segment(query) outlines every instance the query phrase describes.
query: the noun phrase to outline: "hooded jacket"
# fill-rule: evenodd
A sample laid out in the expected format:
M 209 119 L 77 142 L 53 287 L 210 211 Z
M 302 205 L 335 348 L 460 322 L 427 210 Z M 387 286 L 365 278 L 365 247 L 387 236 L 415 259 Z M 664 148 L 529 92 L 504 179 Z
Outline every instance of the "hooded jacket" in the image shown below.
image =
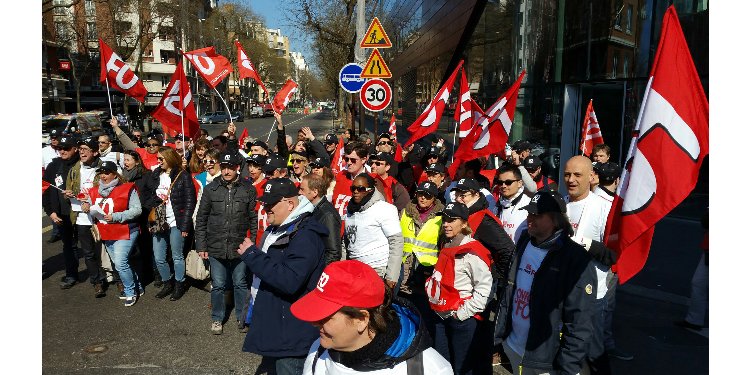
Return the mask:
M 370 375 L 383 375 L 387 374 L 402 375 L 408 375 L 407 366 L 421 359 L 423 369 L 422 373 L 432 375 L 452 375 L 453 373 L 450 363 L 441 356 L 431 345 L 431 339 L 421 316 L 418 311 L 410 302 L 397 297 L 392 305 L 398 317 L 398 323 L 388 327 L 398 327 L 400 331 L 386 351 L 382 354 L 359 361 L 351 367 L 342 364 L 342 353 L 334 350 L 327 350 L 320 347 L 320 339 L 314 342 L 308 353 L 303 370 L 303 375 L 339 375 L 359 373 Z
M 324 247 L 322 238 L 328 234 L 328 230 L 312 217 L 313 205 L 304 197 L 300 196 L 300 204 L 280 226 L 268 226 L 261 241 L 268 252 L 264 252 L 258 247 L 252 244 L 240 257 L 251 271 L 260 281 L 251 306 L 252 311 L 247 335 L 244 342 L 243 351 L 271 357 L 297 357 L 306 355 L 310 346 L 318 336 L 318 329 L 313 326 L 294 317 L 289 310 L 291 305 L 315 287 L 325 265 L 323 257 Z

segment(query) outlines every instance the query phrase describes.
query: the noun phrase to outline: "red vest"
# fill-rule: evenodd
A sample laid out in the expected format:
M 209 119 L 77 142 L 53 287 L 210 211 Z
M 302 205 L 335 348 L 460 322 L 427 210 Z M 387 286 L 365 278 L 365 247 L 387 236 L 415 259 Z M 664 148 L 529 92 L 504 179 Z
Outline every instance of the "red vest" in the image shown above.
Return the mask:
M 159 163 L 157 159 L 158 153 L 151 154 L 147 152 L 145 148 L 136 148 L 135 152 L 136 151 L 140 156 L 143 162 L 145 168 L 152 170 L 159 166 Z
M 426 172 L 424 171 L 422 171 L 420 175 L 418 180 L 417 185 L 419 185 L 426 181 L 428 181 L 428 177 Z
M 431 277 L 425 282 L 425 288 L 431 308 L 435 311 L 448 311 L 457 310 L 467 298 L 461 298 L 458 290 L 454 287 L 455 269 L 455 260 L 458 255 L 463 254 L 470 253 L 477 256 L 484 261 L 489 268 L 493 262 L 489 250 L 475 240 L 457 247 L 441 249 Z
M 257 215 L 257 233 L 256 237 L 255 242 L 257 246 L 261 246 L 260 241 L 261 240 L 265 230 L 268 226 L 267 215 L 260 201 L 256 200 L 256 204 L 255 208 Z M 254 186 L 256 190 L 256 199 L 262 197 L 264 190 L 264 188 L 268 180 L 267 178 L 263 178 L 258 184 Z
M 332 203 L 340 215 L 342 220 L 341 225 L 341 234 L 343 235 L 344 231 L 346 211 L 348 204 L 352 197 L 350 188 L 354 180 L 349 177 L 349 172 L 345 172 L 339 173 L 336 177 L 336 184 L 332 196 Z
M 106 199 L 101 197 L 98 191 L 98 185 L 91 189 L 89 189 L 89 193 L 94 204 L 100 208 L 106 214 L 111 214 L 115 212 L 122 212 L 128 210 L 130 192 L 136 187 L 133 183 L 124 183 L 114 188 Z M 97 221 L 96 225 L 102 240 L 123 240 L 130 239 L 130 231 L 127 223 L 109 223 Z
M 488 215 L 494 220 L 502 227 L 503 227 L 502 223 L 497 216 L 495 216 L 492 212 L 487 209 L 485 209 L 474 213 L 470 215 L 468 219 L 468 223 L 473 233 L 477 234 L 476 233 L 478 227 L 481 223 L 485 215 Z
M 369 174 L 377 183 L 378 181 L 382 184 L 383 188 L 383 194 L 387 202 L 393 204 L 393 187 L 397 181 L 391 176 L 389 176 L 384 180 L 374 172 Z

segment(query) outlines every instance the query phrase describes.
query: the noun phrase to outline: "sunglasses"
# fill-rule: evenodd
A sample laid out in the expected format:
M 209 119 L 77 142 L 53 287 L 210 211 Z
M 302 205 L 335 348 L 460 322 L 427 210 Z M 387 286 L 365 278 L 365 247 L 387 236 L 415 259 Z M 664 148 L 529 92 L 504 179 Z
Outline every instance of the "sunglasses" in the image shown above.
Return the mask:
M 362 186 L 357 186 L 353 185 L 349 188 L 352 193 L 356 192 L 360 192 L 361 193 L 366 192 L 371 190 L 373 189 L 368 187 Z
M 319 169 L 324 167 L 316 164 L 310 164 L 310 167 L 313 169 Z
M 156 147 L 160 145 L 157 143 L 147 143 L 147 147 Z
M 300 163 L 304 163 L 308 161 L 304 159 L 291 159 L 291 162 L 294 164 Z
M 379 142 L 378 145 L 389 145 L 393 144 L 391 142 L 383 141 L 384 142 Z
M 385 165 L 386 163 L 383 161 L 374 161 L 373 160 L 372 165 L 381 166 Z
M 215 160 L 205 159 L 203 161 L 204 164 L 215 164 L 216 162 Z
M 362 159 L 360 159 L 345 157 L 343 157 L 343 160 L 346 162 L 355 163 Z
M 512 185 L 514 182 L 521 181 L 519 180 L 499 180 L 497 181 L 499 185 L 503 185 L 508 186 Z
M 426 192 L 421 191 L 417 191 L 419 192 L 416 192 L 416 196 L 419 197 L 426 199 L 432 199 L 435 197 L 431 194 Z

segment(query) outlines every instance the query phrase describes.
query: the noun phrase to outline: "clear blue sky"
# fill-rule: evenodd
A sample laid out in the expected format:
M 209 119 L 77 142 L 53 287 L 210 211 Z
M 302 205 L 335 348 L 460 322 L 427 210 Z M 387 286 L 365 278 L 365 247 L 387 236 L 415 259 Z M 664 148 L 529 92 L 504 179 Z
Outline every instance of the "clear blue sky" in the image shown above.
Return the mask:
M 273 29 L 281 29 L 281 34 L 289 37 L 290 43 L 290 52 L 302 52 L 306 62 L 310 67 L 312 53 L 310 49 L 310 42 L 303 42 L 299 37 L 299 31 L 288 24 L 287 18 L 282 10 L 282 2 L 277 0 L 246 0 L 241 2 L 249 6 L 253 11 L 261 16 L 264 20 L 266 27 Z

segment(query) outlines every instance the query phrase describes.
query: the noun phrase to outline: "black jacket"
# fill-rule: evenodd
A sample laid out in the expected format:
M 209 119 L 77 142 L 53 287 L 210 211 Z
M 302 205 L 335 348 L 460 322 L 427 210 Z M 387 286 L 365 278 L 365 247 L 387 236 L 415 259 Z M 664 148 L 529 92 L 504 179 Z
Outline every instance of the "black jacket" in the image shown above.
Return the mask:
M 46 168 L 43 176 L 43 180 L 61 189 L 65 190 L 67 177 L 71 168 L 81 159 L 76 153 L 71 159 L 65 160 L 59 158 L 54 158 Z M 42 201 L 45 214 L 49 215 L 55 213 L 59 216 L 68 216 L 71 209 L 69 200 L 63 195 L 61 191 L 50 186 L 42 195 Z M 56 179 L 61 183 L 56 185 Z
M 146 168 L 142 168 L 139 172 L 128 181 L 135 184 L 138 193 L 142 208 L 142 214 L 148 215 L 149 211 L 151 207 L 144 207 L 144 199 L 143 195 L 146 189 L 147 182 L 151 177 L 152 172 Z
M 254 238 L 257 232 L 256 191 L 250 182 L 240 178 L 230 183 L 220 176 L 204 187 L 196 218 L 196 225 L 195 238 L 197 251 L 207 251 L 209 256 L 219 259 L 232 259 L 240 257 L 236 250 L 246 237 Z
M 497 278 L 500 283 L 504 283 L 507 277 L 509 266 L 516 246 L 499 223 L 488 215 L 485 215 L 472 237 L 489 250 L 493 257 L 494 262 L 493 269 L 493 277 Z M 490 207 L 485 197 L 480 192 L 478 201 L 468 208 L 470 216 L 478 212 Z
M 170 177 L 174 184 L 170 193 L 170 200 L 175 217 L 177 228 L 182 232 L 189 232 L 192 228 L 192 215 L 196 205 L 196 194 L 191 175 L 188 171 L 182 171 L 175 183 L 175 179 L 179 172 L 178 170 L 174 169 L 170 173 Z M 142 198 L 143 208 L 148 210 L 159 205 L 163 202 L 156 194 L 156 190 L 159 185 L 160 176 L 162 172 L 161 167 L 157 167 L 146 181 Z
M 324 243 L 325 249 L 324 254 L 325 264 L 327 265 L 335 261 L 341 260 L 342 252 L 342 245 L 340 232 L 341 228 L 341 218 L 338 212 L 332 204 L 331 204 L 324 195 L 317 204 L 312 214 L 314 218 L 328 230 L 328 235 L 322 238 Z
M 561 374 L 573 375 L 580 372 L 582 362 L 586 355 L 586 348 L 593 331 L 590 323 L 592 313 L 595 308 L 597 277 L 590 257 L 584 248 L 574 242 L 562 232 L 558 232 L 558 237 L 547 241 L 548 245 L 539 247 L 547 248 L 548 252 L 535 274 L 529 297 L 530 324 L 526 346 L 521 365 L 528 368 L 543 370 L 554 370 Z M 495 333 L 495 344 L 499 344 L 509 336 L 512 329 L 512 310 L 516 289 L 515 283 L 520 261 L 531 237 L 525 230 L 518 239 L 518 250 L 514 257 L 507 281 L 504 285 L 505 291 L 499 304 Z

